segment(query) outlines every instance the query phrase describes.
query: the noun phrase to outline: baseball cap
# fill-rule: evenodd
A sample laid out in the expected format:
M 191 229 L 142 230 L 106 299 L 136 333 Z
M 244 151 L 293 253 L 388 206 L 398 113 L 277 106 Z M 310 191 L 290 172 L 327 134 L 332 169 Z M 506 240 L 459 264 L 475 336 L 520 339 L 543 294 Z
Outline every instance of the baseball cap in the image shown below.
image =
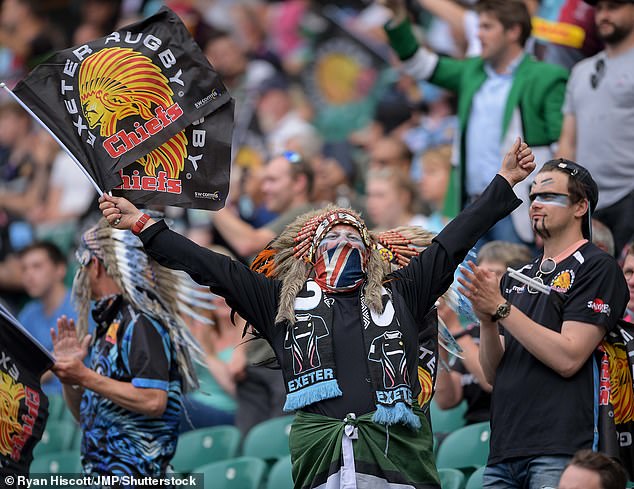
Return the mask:
M 617 3 L 621 3 L 625 4 L 630 3 L 634 3 L 634 0 L 611 0 L 612 2 Z M 601 0 L 584 0 L 585 3 L 595 6 Z
M 583 235 L 586 239 L 591 240 L 591 231 L 592 229 L 591 218 L 597 206 L 599 194 L 598 186 L 588 170 L 584 167 L 575 162 L 562 158 L 551 160 L 547 163 L 556 166 L 567 173 L 571 177 L 581 183 L 584 189 L 585 198 L 587 198 L 589 203 L 589 210 L 583 220 L 582 229 Z

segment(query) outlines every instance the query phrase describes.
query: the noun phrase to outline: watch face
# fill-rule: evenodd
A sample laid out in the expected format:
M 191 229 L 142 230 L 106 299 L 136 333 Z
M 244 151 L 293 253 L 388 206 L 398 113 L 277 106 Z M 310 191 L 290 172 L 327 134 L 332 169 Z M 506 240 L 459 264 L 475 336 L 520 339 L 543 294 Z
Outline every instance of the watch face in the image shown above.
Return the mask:
M 507 302 L 504 303 L 499 305 L 495 313 L 492 317 L 492 320 L 495 322 L 507 317 L 510 313 L 510 309 L 511 305 Z

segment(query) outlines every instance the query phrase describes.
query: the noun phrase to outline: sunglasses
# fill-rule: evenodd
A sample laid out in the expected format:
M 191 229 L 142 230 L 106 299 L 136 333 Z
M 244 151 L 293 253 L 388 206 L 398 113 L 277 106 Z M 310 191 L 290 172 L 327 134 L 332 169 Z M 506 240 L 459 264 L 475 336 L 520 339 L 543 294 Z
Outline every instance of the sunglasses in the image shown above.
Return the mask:
M 302 158 L 300 154 L 294 151 L 283 151 L 282 155 L 289 163 L 294 164 L 300 163 L 302 160 Z
M 596 61 L 595 66 L 595 71 L 591 74 L 590 81 L 591 86 L 593 90 L 597 88 L 600 82 L 605 75 L 606 65 L 604 59 L 601 58 Z
M 93 256 L 91 252 L 85 247 L 81 247 L 75 251 L 75 257 L 81 267 L 85 267 L 89 265 L 91 261 Z
M 541 204 L 550 205 L 554 205 L 566 207 L 569 205 L 569 194 L 558 193 L 550 192 L 537 192 L 529 195 L 529 199 L 531 203 L 536 202 Z
M 552 258 L 548 257 L 542 261 L 539 267 L 538 271 L 536 275 L 533 279 L 543 285 L 544 285 L 543 276 L 545 275 L 549 275 L 555 271 L 557 265 L 556 261 Z M 540 291 L 528 284 L 527 291 L 531 294 L 536 294 L 540 292 Z

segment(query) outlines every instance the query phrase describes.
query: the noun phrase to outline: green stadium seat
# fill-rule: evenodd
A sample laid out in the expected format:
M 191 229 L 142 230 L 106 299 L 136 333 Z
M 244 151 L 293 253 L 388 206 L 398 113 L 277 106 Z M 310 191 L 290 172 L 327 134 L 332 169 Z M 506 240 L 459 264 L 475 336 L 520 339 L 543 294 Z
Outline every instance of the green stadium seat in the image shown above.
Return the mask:
M 445 468 L 438 470 L 439 475 L 442 489 L 462 489 L 465 481 L 465 476 L 460 470 L 454 469 Z
M 68 409 L 64 400 L 63 396 L 58 394 L 59 395 L 52 395 L 48 396 L 49 404 L 48 410 L 49 412 L 48 422 L 56 421 L 62 418 L 63 411 Z
M 488 422 L 484 422 L 466 426 L 455 431 L 447 436 L 439 447 L 436 462 L 438 468 L 451 468 L 463 470 L 463 472 L 469 472 L 486 464 L 489 452 L 490 426 Z
M 74 422 L 63 420 L 48 420 L 43 433 L 42 438 L 38 443 L 34 449 L 34 456 L 51 453 L 55 453 L 72 449 L 74 440 L 78 427 Z
M 54 453 L 42 454 L 35 456 L 30 468 L 30 475 L 41 474 L 75 474 L 80 473 L 82 469 L 81 464 L 80 453 L 75 451 L 61 451 Z
M 293 489 L 294 485 L 292 477 L 292 469 L 291 458 L 290 455 L 278 460 L 273 466 L 269 474 L 266 489 Z
M 261 459 L 253 457 L 239 457 L 209 464 L 196 468 L 193 472 L 202 474 L 204 478 L 204 489 L 259 489 L 262 484 L 268 468 L 267 464 Z
M 430 412 L 431 424 L 433 433 L 450 433 L 466 425 L 464 415 L 468 406 L 464 400 L 457 407 L 445 410 L 440 409 L 433 399 L 430 404 Z
M 194 430 L 180 434 L 175 454 L 171 462 L 173 468 L 176 473 L 190 473 L 195 467 L 235 457 L 238 452 L 241 437 L 240 432 L 235 426 L 223 425 Z
M 482 489 L 483 485 L 483 474 L 486 467 L 482 466 L 475 471 L 469 478 L 466 485 L 465 489 Z
M 270 462 L 275 461 L 290 454 L 289 443 L 289 435 L 293 416 L 284 416 L 271 419 L 260 423 L 252 428 L 245 437 L 242 451 L 242 455 L 260 458 Z

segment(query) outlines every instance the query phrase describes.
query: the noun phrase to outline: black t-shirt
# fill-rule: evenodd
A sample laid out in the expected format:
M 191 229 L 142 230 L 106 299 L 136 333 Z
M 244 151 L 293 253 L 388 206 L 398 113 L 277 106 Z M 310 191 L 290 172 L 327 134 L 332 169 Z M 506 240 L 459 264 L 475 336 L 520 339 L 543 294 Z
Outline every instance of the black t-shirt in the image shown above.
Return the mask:
M 337 370 L 337 378 L 340 388 L 346 395 L 325 400 L 305 407 L 304 411 L 342 419 L 349 413 L 353 412 L 359 415 L 373 411 L 375 407 L 372 385 L 369 370 L 364 377 L 359 376 L 359 367 L 367 364 L 367 356 L 361 330 L 362 326 L 359 315 L 360 307 L 360 301 L 358 291 L 344 294 L 338 294 L 337 300 L 333 302 L 333 328 L 332 332 L 335 363 Z
M 492 433 L 489 463 L 498 463 L 512 458 L 542 455 L 573 455 L 578 449 L 593 447 L 595 422 L 594 413 L 597 373 L 591 356 L 578 372 L 570 378 L 564 378 L 535 358 L 507 331 L 503 330 L 506 349 L 498 368 L 493 392 L 491 413 Z M 543 277 L 544 282 L 553 288 L 550 294 L 530 293 L 525 285 L 505 275 L 501 284 L 502 293 L 512 304 L 537 323 L 559 333 L 564 321 L 575 321 L 594 324 L 606 331 L 611 330 L 622 315 L 629 297 L 623 275 L 615 260 L 592 244 L 586 243 L 570 256 L 558 264 L 554 272 Z M 541 257 L 522 268 L 521 272 L 530 277 L 536 277 Z

